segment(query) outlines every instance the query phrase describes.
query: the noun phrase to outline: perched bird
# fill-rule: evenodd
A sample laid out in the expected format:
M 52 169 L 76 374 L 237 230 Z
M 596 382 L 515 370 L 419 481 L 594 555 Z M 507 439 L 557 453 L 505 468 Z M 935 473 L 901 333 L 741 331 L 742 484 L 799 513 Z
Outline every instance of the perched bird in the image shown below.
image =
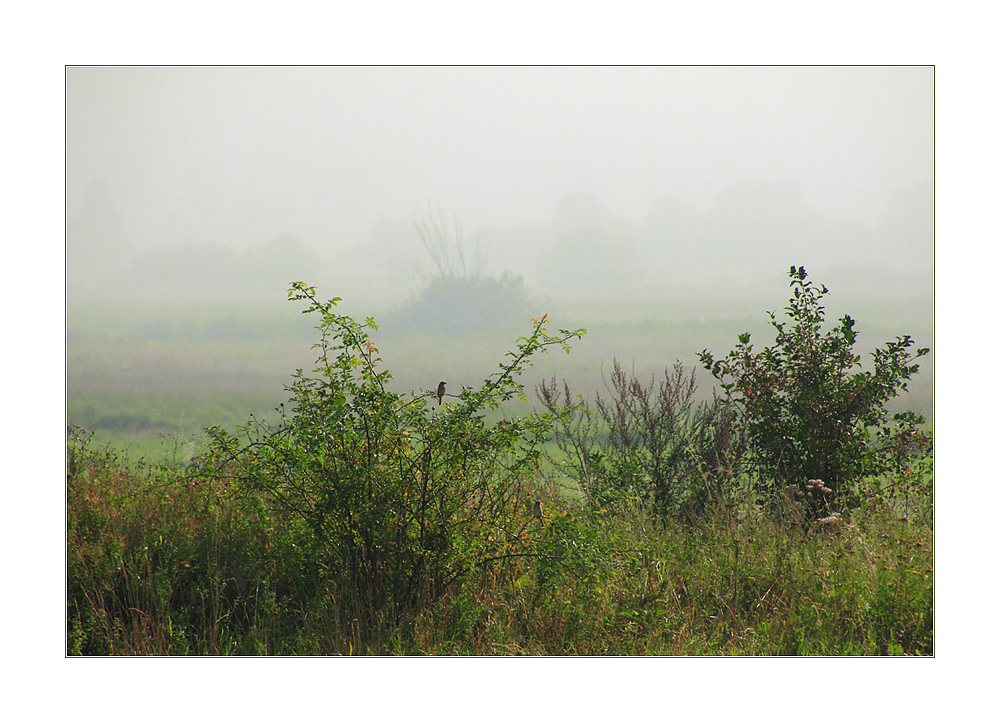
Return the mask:
M 544 528 L 542 503 L 539 499 L 534 502 L 533 512 L 533 516 L 538 520 L 540 525 Z
M 444 403 L 443 402 L 443 397 L 445 394 L 446 386 L 445 388 L 446 382 L 444 381 L 440 381 L 437 388 L 436 395 L 440 404 Z

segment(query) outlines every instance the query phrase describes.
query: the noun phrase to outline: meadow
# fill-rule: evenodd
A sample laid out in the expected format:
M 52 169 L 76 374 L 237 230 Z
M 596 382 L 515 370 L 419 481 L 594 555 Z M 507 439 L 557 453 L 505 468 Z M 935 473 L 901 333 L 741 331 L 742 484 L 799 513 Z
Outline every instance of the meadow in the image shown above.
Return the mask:
M 697 360 L 700 350 L 728 351 L 742 332 L 768 340 L 764 309 L 779 309 L 786 292 L 778 286 L 767 300 L 755 299 L 733 314 L 726 305 L 595 303 L 580 296 L 549 305 L 557 326 L 588 331 L 571 343 L 572 353 L 534 353 L 517 381 L 525 396 L 475 397 L 487 390 L 518 336 L 485 330 L 466 335 L 416 335 L 394 327 L 391 310 L 370 339 L 391 379 L 375 385 L 350 380 L 353 400 L 377 388 L 381 405 L 402 411 L 380 421 L 377 458 L 399 459 L 397 471 L 359 462 L 376 442 L 359 443 L 354 426 L 336 427 L 343 459 L 287 446 L 278 424 L 307 437 L 290 409 L 313 403 L 292 372 L 316 367 L 316 319 L 272 294 L 242 300 L 236 312 L 231 299 L 93 300 L 70 308 L 67 339 L 67 653 L 93 655 L 933 655 L 933 498 L 931 462 L 853 481 L 848 504 L 806 516 L 785 493 L 746 472 L 721 479 L 692 475 L 682 485 L 688 498 L 672 507 L 657 506 L 622 466 L 601 468 L 614 493 L 598 495 L 550 436 L 533 436 L 532 417 L 545 410 L 534 392 L 538 383 L 555 378 L 589 399 L 609 393 L 608 378 L 616 359 L 636 380 L 661 382 L 675 359 L 697 374 L 696 402 L 707 403 L 716 385 Z M 927 316 L 905 293 L 858 316 L 863 332 L 860 354 L 903 332 L 930 338 Z M 932 418 L 932 357 L 927 357 L 906 393 L 890 403 L 891 410 L 915 409 Z M 332 498 L 331 479 L 371 480 L 381 492 L 360 506 Z M 453 398 L 440 409 L 425 405 L 439 378 L 447 380 Z M 281 504 L 301 478 L 311 480 L 298 504 Z M 362 318 L 366 313 L 347 298 L 342 318 Z M 431 537 L 424 516 L 434 514 L 442 530 Z M 544 521 L 533 517 L 530 500 L 544 501 Z

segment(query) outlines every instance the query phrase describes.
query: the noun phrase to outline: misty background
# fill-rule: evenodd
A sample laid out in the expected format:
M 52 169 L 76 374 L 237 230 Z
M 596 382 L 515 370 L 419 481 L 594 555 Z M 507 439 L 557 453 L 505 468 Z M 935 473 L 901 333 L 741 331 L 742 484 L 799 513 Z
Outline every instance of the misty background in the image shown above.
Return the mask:
M 934 79 L 931 67 L 69 67 L 66 72 L 67 409 L 70 422 L 122 432 L 188 431 L 277 404 L 295 366 L 310 365 L 313 322 L 285 300 L 291 280 L 317 285 L 320 298 L 343 297 L 341 311 L 380 322 L 376 342 L 401 389 L 430 389 L 443 377 L 456 387 L 481 383 L 535 316 L 549 312 L 555 327 L 588 327 L 571 356 L 541 361 L 536 373 L 570 378 L 584 394 L 603 389 L 601 375 L 615 357 L 639 373 L 660 375 L 676 358 L 694 369 L 698 351 L 727 352 L 745 330 L 759 346 L 770 343 L 765 312 L 785 307 L 789 265 L 805 266 L 814 281 L 829 286 L 828 320 L 849 312 L 858 321 L 862 353 L 904 333 L 932 350 L 901 406 L 932 413 Z M 443 248 L 464 249 L 466 262 L 444 267 L 476 281 L 489 310 L 433 295 L 446 275 L 428 242 L 437 234 Z

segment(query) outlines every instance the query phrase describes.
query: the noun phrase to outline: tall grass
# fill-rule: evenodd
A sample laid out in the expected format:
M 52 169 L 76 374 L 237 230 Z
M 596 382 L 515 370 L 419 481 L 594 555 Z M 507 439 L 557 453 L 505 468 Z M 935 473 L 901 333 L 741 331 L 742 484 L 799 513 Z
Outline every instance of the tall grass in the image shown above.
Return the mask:
M 455 581 L 445 593 L 399 615 L 388 609 L 373 617 L 337 594 L 337 571 L 317 566 L 308 532 L 271 514 L 263 503 L 177 468 L 137 465 L 106 450 L 92 449 L 86 436 L 71 436 L 68 448 L 67 511 L 67 654 L 96 655 L 933 655 L 933 532 L 930 514 L 912 514 L 904 520 L 886 497 L 846 519 L 804 530 L 748 503 L 710 506 L 699 518 L 653 517 L 636 506 L 615 511 L 575 508 L 576 499 L 561 495 L 540 471 L 535 493 L 545 498 L 547 524 L 529 527 L 530 552 L 507 566 L 485 566 Z

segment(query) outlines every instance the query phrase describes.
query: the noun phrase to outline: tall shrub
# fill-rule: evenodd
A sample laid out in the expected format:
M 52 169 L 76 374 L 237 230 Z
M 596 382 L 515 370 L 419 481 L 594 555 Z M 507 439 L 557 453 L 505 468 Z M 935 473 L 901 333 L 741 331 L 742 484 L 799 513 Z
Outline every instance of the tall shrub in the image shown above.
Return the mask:
M 892 423 L 884 404 L 901 393 L 920 366 L 913 361 L 929 352 L 927 348 L 914 349 L 910 335 L 898 337 L 872 353 L 872 370 L 860 370 L 860 357 L 852 351 L 858 336 L 854 319 L 846 315 L 831 329 L 824 332 L 825 309 L 821 302 L 829 292 L 826 287 L 813 285 L 803 267 L 792 267 L 789 273 L 793 294 L 785 311 L 791 323 L 778 321 L 775 312 L 769 312 L 770 322 L 776 334 L 774 344 L 755 352 L 749 333 L 740 334 L 736 348 L 718 360 L 706 349 L 700 355 L 701 362 L 719 381 L 728 398 L 736 402 L 746 421 L 755 470 L 764 482 L 795 487 L 801 495 L 809 495 L 815 511 L 850 493 L 852 483 L 867 475 L 881 474 L 898 461 L 899 448 L 891 440 L 917 432 L 923 418 L 909 411 L 892 416 Z
M 371 317 L 362 324 L 335 311 L 338 300 L 319 301 L 314 288 L 294 283 L 288 297 L 309 303 L 304 312 L 319 315 L 319 356 L 313 373 L 295 372 L 289 411 L 281 407 L 276 427 L 254 420 L 232 436 L 217 428 L 209 430 L 216 460 L 228 460 L 221 467 L 249 494 L 265 496 L 275 513 L 294 519 L 311 530 L 315 559 L 323 570 L 340 609 L 353 609 L 364 624 L 409 610 L 443 593 L 451 583 L 476 566 L 504 563 L 523 553 L 529 539 L 525 532 L 530 522 L 526 480 L 548 428 L 545 418 L 514 419 L 491 424 L 485 414 L 515 396 L 525 396 L 518 378 L 533 355 L 555 345 L 569 352 L 568 340 L 579 337 L 584 330 L 547 333 L 547 316 L 534 320 L 530 335 L 520 338 L 498 371 L 478 388 L 449 394 L 441 405 L 433 392 L 398 394 L 386 388 L 392 374 L 383 369 L 369 331 L 377 328 Z

